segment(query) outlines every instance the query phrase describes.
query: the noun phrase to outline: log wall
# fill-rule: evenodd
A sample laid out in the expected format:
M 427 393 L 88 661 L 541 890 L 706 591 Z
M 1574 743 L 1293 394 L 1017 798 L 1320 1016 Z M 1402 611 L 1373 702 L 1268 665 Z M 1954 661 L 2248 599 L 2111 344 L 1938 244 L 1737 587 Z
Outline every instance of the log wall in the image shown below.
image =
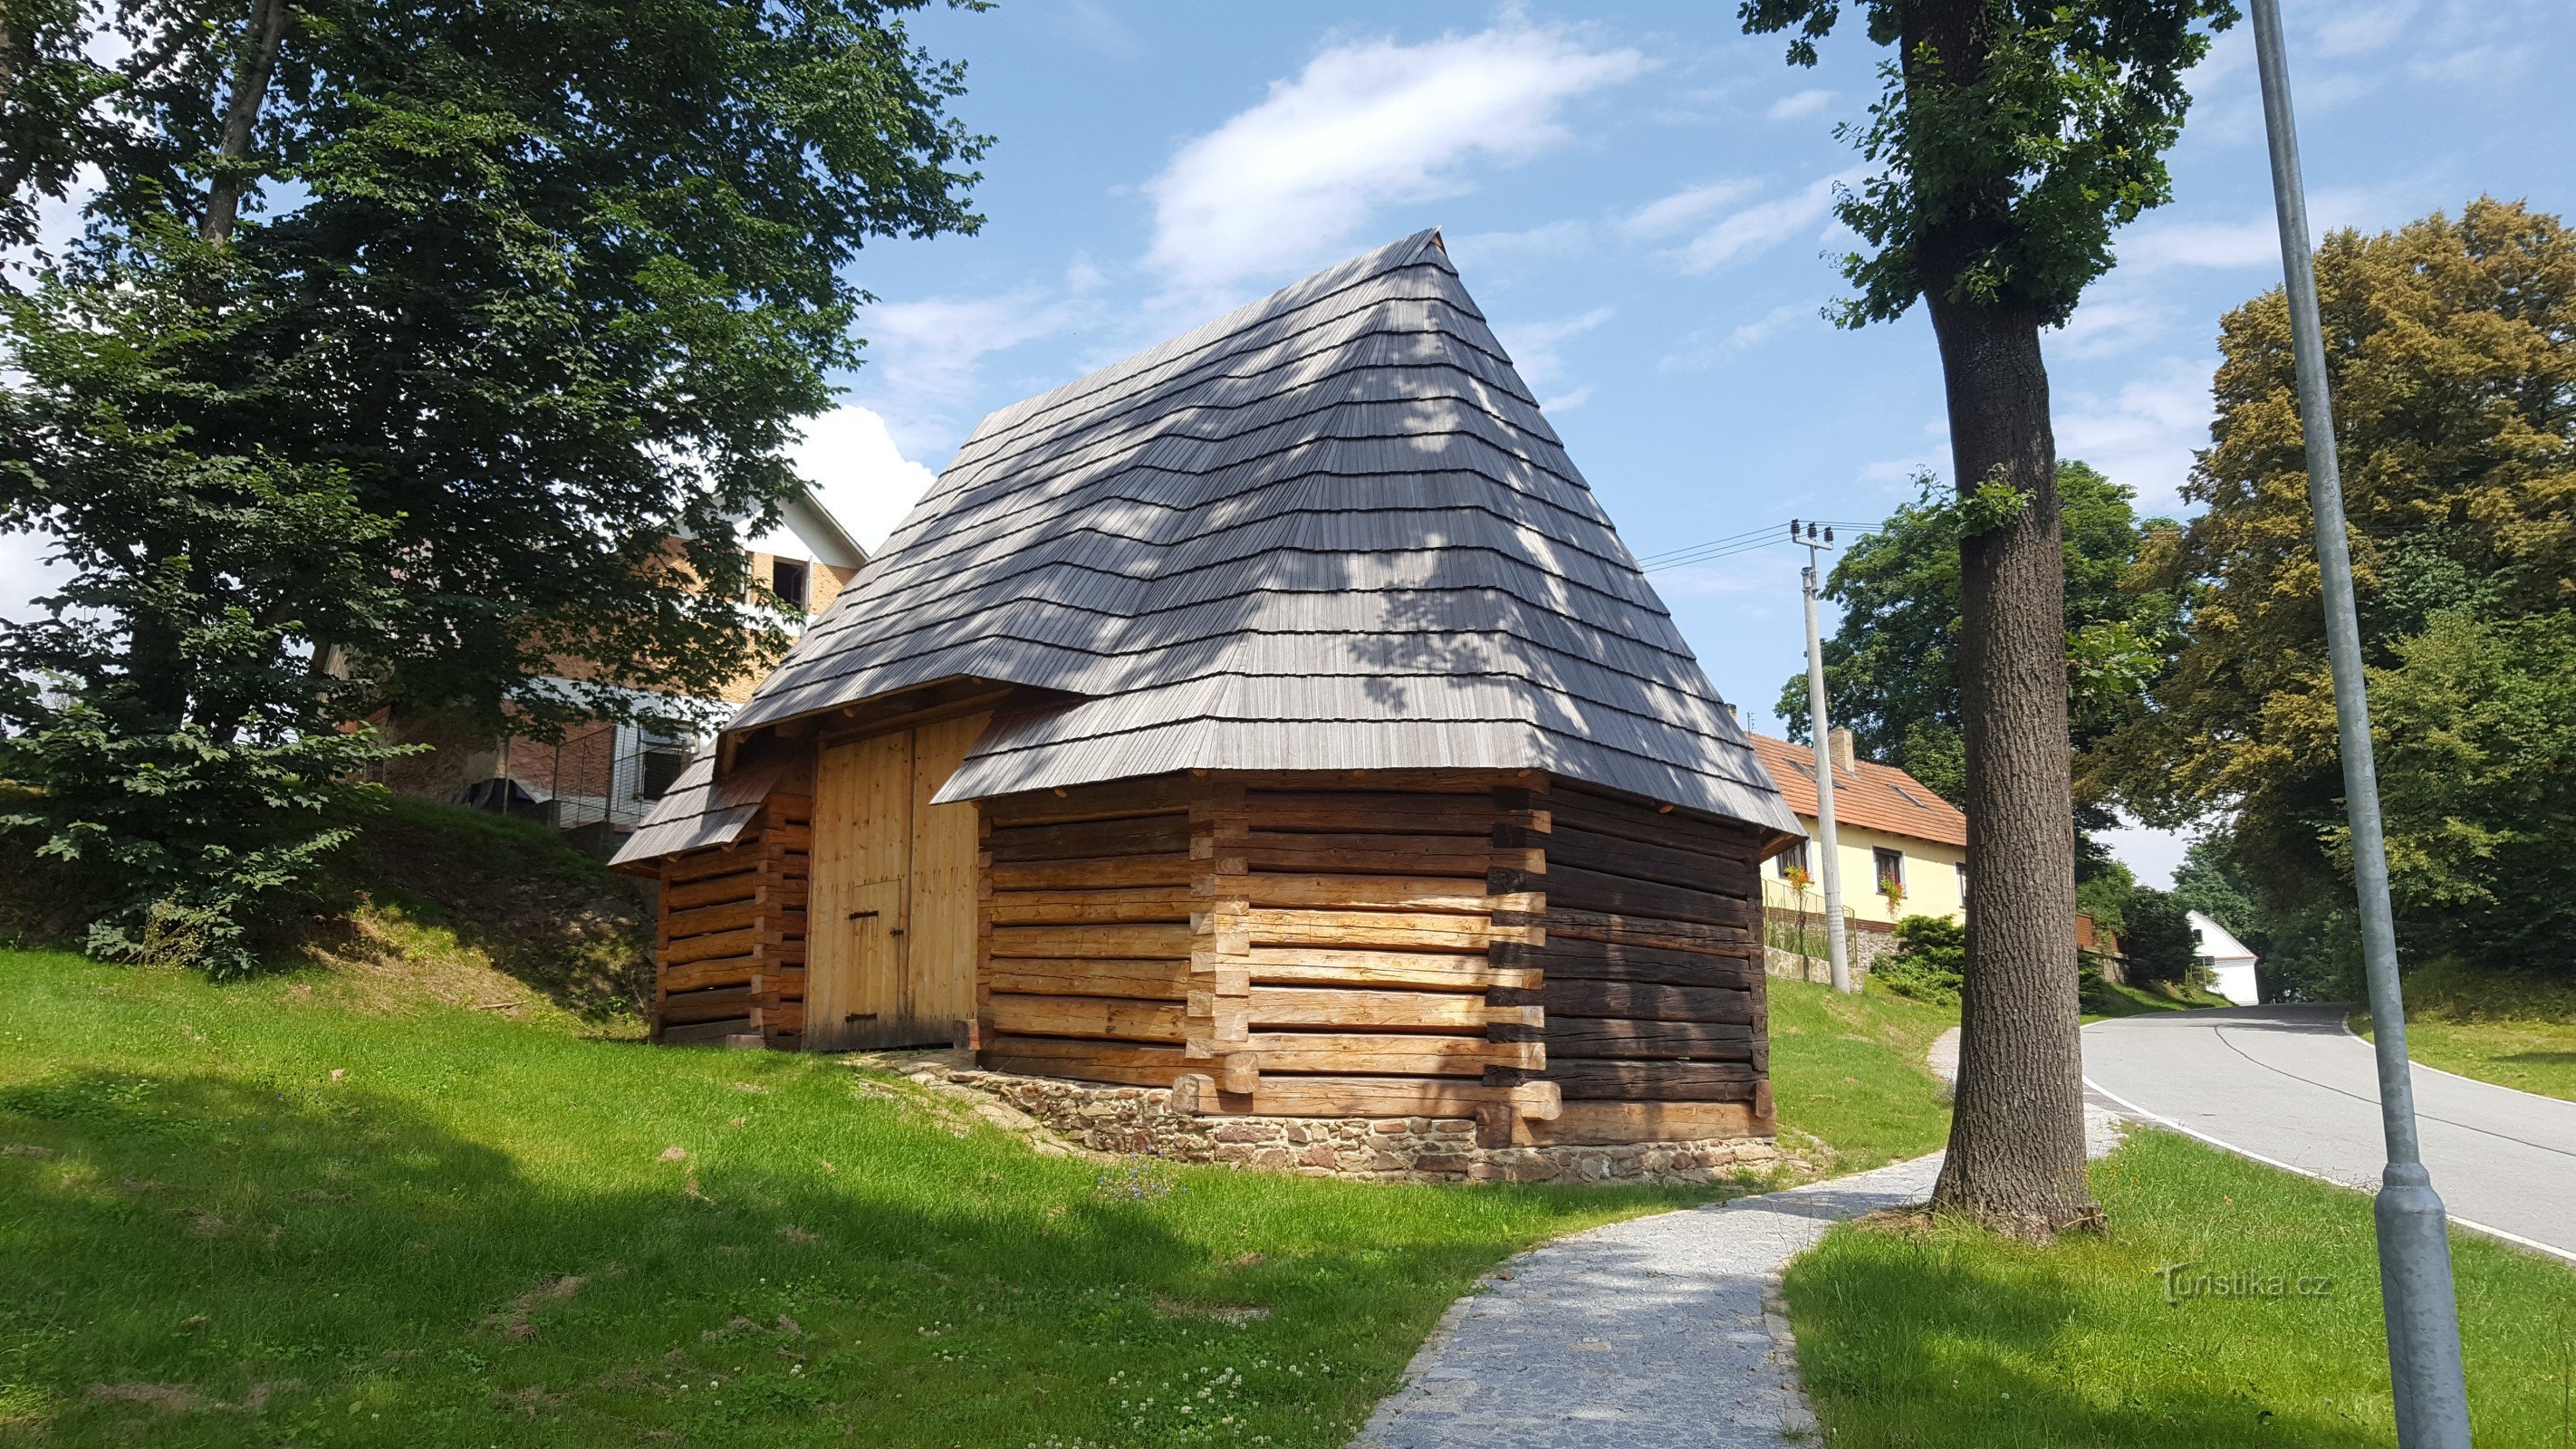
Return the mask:
M 1173 1089 L 1181 1111 L 1253 1116 L 1475 1117 L 1500 1139 L 1531 1143 L 1679 1141 L 1772 1132 L 1757 860 L 1764 842 L 1754 830 L 1533 777 L 1461 774 L 1364 777 L 1178 775 L 983 800 L 977 823 L 971 1040 L 988 1070 Z M 687 1042 L 759 1032 L 772 1046 L 802 1045 L 811 802 L 777 796 L 738 845 L 665 860 L 658 1039 Z
M 1549 1079 L 1558 1085 L 1567 1107 L 1554 1131 L 1605 1141 L 1772 1131 L 1760 886 L 1757 869 L 1764 840 L 1753 829 L 1560 785 L 1551 797 L 1551 830 L 1545 834 L 1546 940 L 1538 947 L 1509 949 L 1499 959 L 1537 969 L 1542 978 L 1533 998 L 1544 1010 Z
M 1199 1111 L 1296 1116 L 1468 1116 L 1493 1103 L 1550 1104 L 1540 1006 L 1495 995 L 1538 985 L 1536 971 L 1495 967 L 1493 945 L 1539 943 L 1544 896 L 1519 877 L 1495 891 L 1498 870 L 1544 871 L 1543 853 L 1496 843 L 1500 829 L 1544 829 L 1543 791 L 1478 776 L 1335 779 L 1311 776 L 1167 778 L 985 801 L 983 951 L 979 970 L 982 1061 L 992 1069 L 1179 1088 Z
M 653 1037 L 672 1044 L 757 1035 L 769 1046 L 793 1049 L 800 1045 L 804 1026 L 808 881 L 812 833 L 812 800 L 807 796 L 773 795 L 735 843 L 677 854 L 659 862 L 660 903 Z

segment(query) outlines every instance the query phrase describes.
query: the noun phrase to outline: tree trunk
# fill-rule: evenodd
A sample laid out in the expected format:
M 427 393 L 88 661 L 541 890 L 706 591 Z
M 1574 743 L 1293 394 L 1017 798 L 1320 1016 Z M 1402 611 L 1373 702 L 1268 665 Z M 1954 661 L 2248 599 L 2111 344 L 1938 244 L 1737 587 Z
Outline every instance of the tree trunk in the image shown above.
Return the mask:
M 211 182 L 202 234 L 209 242 L 228 243 L 237 223 L 242 184 L 238 166 L 249 154 L 255 125 L 281 48 L 288 7 L 287 0 L 255 0 L 248 23 L 249 44 L 236 77 L 218 150 L 218 163 Z
M 2102 1221 L 2087 1182 L 2083 1130 L 2063 561 L 2048 390 L 2035 316 L 1958 302 L 1940 290 L 1927 298 L 1943 359 L 1957 485 L 1964 498 L 1986 483 L 2008 485 L 2025 503 L 2010 522 L 1963 537 L 1960 662 L 1968 824 L 1967 955 L 1962 995 L 1962 1043 L 1948 1155 L 1935 1190 L 1934 1209 L 1966 1213 L 2006 1232 L 2040 1238 Z

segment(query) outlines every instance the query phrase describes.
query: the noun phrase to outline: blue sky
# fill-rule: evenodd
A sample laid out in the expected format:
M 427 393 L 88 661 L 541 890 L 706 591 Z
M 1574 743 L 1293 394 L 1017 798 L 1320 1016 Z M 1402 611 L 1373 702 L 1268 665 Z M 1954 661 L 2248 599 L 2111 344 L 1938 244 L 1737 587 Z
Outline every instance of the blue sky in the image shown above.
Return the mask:
M 989 222 L 978 236 L 871 245 L 853 275 L 881 299 L 861 316 L 870 361 L 850 378 L 847 406 L 815 423 L 800 459 L 864 542 L 882 538 L 983 413 L 1125 355 L 1338 259 L 1433 224 L 1632 549 L 1644 556 L 1801 516 L 1874 521 L 1911 493 L 1917 469 L 1947 470 L 1946 434 L 1933 341 L 1922 317 L 1847 333 L 1818 318 L 1841 284 L 1825 254 L 1848 243 L 1827 214 L 1832 183 L 1858 164 L 1831 128 L 1866 107 L 1880 57 L 1848 23 L 1812 72 L 1787 68 L 1778 39 L 1741 37 L 1728 4 L 1433 6 L 1005 0 L 983 14 L 937 8 L 913 22 L 918 40 L 971 66 L 957 114 L 998 139 L 976 197 Z M 2576 97 L 2564 57 L 2576 53 L 2576 7 L 2561 0 L 2285 0 L 2312 201 L 2320 224 L 2386 228 L 2487 191 L 2563 212 L 2576 205 Z M 2123 236 L 2120 264 L 2047 347 L 2060 447 L 2135 488 L 2148 510 L 2169 512 L 2205 429 L 2217 317 L 2279 278 L 2248 31 L 2239 26 L 2193 77 L 2197 102 L 2174 164 L 2177 198 Z M 1802 665 L 1793 550 L 1781 545 L 1653 577 L 1720 690 L 1769 731 L 1780 683 Z M 35 587 L 30 540 L 0 538 L 0 617 Z M 2122 846 L 2151 878 L 2179 852 L 2172 841 L 2138 836 Z
M 933 12 L 914 27 L 930 49 L 971 63 L 961 117 L 998 137 L 977 199 L 989 220 L 979 236 L 871 246 L 856 273 L 882 301 L 861 317 L 871 360 L 850 381 L 849 407 L 817 426 L 804 459 L 864 540 L 882 536 L 984 412 L 1081 374 L 1348 255 L 1433 224 L 1633 551 L 1643 556 L 1797 517 L 1875 520 L 1912 493 L 1918 469 L 1947 470 L 1947 440 L 1933 339 L 1921 316 L 1849 333 L 1817 315 L 1843 288 L 1827 254 L 1850 241 L 1828 215 L 1831 185 L 1858 164 L 1831 128 L 1866 107 L 1879 57 L 1856 30 L 1835 37 L 1815 71 L 1790 70 L 1777 40 L 1737 35 L 1730 5 L 1518 5 L 1490 10 L 1314 4 L 1215 7 L 1125 0 L 1006 0 L 990 13 Z M 2576 52 L 2576 5 L 2288 1 L 2286 12 L 2316 222 L 2384 229 L 2488 191 L 2561 212 L 2576 204 L 2565 55 Z M 2120 264 L 2047 348 L 2061 452 L 2093 462 L 2167 514 L 2206 432 L 2217 317 L 2280 278 L 2248 30 L 2236 28 L 2192 77 L 2196 104 L 2174 163 L 2177 198 L 2123 235 Z M 1781 545 L 1653 577 L 1718 688 L 1768 731 L 1781 681 L 1802 666 L 1795 551 Z M 2180 846 L 2141 832 L 2119 845 L 2148 878 L 2161 877 Z

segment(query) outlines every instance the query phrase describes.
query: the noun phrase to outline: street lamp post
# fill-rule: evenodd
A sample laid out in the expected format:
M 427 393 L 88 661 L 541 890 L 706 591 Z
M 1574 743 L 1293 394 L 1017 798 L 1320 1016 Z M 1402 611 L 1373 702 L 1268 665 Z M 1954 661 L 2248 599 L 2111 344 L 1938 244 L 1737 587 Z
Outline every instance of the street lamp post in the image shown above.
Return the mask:
M 2337 719 L 2387 1154 L 2375 1214 L 2398 1440 L 2403 1449 L 2468 1449 L 2471 1444 L 2446 1215 L 2419 1154 L 2379 800 L 2317 294 L 2277 0 L 2253 0 L 2251 5 L 2284 268 Z

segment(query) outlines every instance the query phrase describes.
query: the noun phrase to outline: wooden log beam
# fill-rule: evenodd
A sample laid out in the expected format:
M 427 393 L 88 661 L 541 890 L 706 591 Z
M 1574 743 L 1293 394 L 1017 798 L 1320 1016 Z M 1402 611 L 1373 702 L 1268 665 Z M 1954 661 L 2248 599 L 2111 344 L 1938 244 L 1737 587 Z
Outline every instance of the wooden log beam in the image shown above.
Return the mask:
M 1497 966 L 1541 972 L 1549 983 L 1569 979 L 1604 979 L 1691 986 L 1749 989 L 1761 976 L 1759 943 L 1751 941 L 1686 950 L 1593 941 L 1557 934 L 1543 947 L 1533 949 L 1499 944 L 1488 953 Z
M 1552 904 L 1547 919 L 1550 940 L 1572 939 L 1685 952 L 1759 955 L 1758 919 L 1742 925 L 1681 921 L 1662 918 L 1580 910 Z
M 1185 922 L 1191 914 L 1192 902 L 1189 887 L 1166 885 L 1066 891 L 994 891 L 987 906 L 997 928 L 1033 924 L 1069 924 L 1148 922 Z
M 1251 906 L 1338 909 L 1370 908 L 1445 913 L 1482 914 L 1489 909 L 1484 881 L 1471 879 L 1359 874 L 1306 874 L 1256 873 L 1244 877 L 1245 894 Z
M 990 934 L 994 959 L 1190 959 L 1192 932 L 1187 923 L 996 926 Z
M 1610 875 L 1574 866 L 1551 857 L 1549 873 L 1517 888 L 1545 891 L 1552 912 L 1572 911 L 1630 918 L 1655 918 L 1669 921 L 1759 927 L 1761 906 L 1747 898 Z
M 1425 877 L 1482 878 L 1488 867 L 1491 847 L 1483 841 L 1463 836 L 1272 832 L 1255 828 L 1243 846 L 1247 865 L 1252 871 L 1377 873 Z
M 993 829 L 985 841 L 997 864 L 1024 862 L 1157 854 L 1182 855 L 1188 850 L 1189 822 L 1185 815 L 1172 814 L 1038 826 Z
M 1761 834 L 1747 827 L 1710 820 L 1679 810 L 1663 812 L 1651 807 L 1574 789 L 1553 790 L 1549 803 L 1556 824 L 1596 834 L 1750 858 L 1761 848 Z
M 1546 1066 L 1544 1045 L 1532 1043 L 1491 1043 L 1478 1036 L 1456 1036 L 1315 1032 L 1254 1032 L 1249 1041 L 1267 1071 L 1426 1076 L 1435 1075 L 1481 1075 L 1490 1064 L 1535 1069 Z
M 1083 890 L 1117 887 L 1170 886 L 1187 888 L 1193 871 L 1185 854 L 1170 854 L 995 863 L 986 874 L 996 892 Z
M 1191 1069 L 1180 1046 L 1134 1045 L 1103 1041 L 989 1034 L 979 1061 L 990 1070 L 1140 1085 L 1168 1086 L 1180 1074 Z
M 1041 960 L 997 959 L 988 968 L 985 984 L 991 991 L 1029 994 L 1090 995 L 1179 1002 L 1187 995 L 1189 973 L 1186 962 L 1177 960 Z
M 1485 917 L 1390 911 L 1386 912 L 1255 908 L 1246 913 L 1245 927 L 1253 946 L 1311 946 L 1331 948 L 1377 947 L 1411 951 L 1483 952 L 1493 938 L 1493 929 Z
M 1743 1062 L 1573 1060 L 1551 1064 L 1545 1076 L 1557 1084 L 1567 1104 L 1585 1100 L 1654 1101 L 1755 1101 L 1757 1088 L 1768 1089 L 1759 1069 Z
M 1751 1025 L 1698 1022 L 1641 1021 L 1598 1018 L 1557 1018 L 1549 1023 L 1544 1037 L 1552 1060 L 1561 1063 L 1569 1059 L 1596 1058 L 1750 1061 L 1760 1066 L 1767 1055 L 1762 1033 Z
M 683 1024 L 745 1016 L 759 1004 L 759 995 L 746 980 L 745 984 L 677 993 L 664 997 L 661 1004 L 661 1019 L 666 1025 Z
M 754 975 L 771 968 L 760 956 L 745 954 L 740 956 L 690 963 L 682 966 L 665 968 L 660 974 L 659 986 L 666 999 L 673 994 L 726 986 L 747 985 Z
M 764 883 L 765 875 L 759 869 L 743 869 L 737 871 L 667 888 L 661 893 L 660 904 L 664 911 L 682 911 L 698 907 L 751 899 Z
M 1494 821 L 1490 799 L 1479 795 L 1436 795 L 1390 792 L 1256 791 L 1245 797 L 1248 814 L 1264 831 L 1303 831 L 1487 837 Z
M 1750 897 L 1760 889 L 1756 868 L 1748 857 L 1707 853 L 1682 847 L 1601 835 L 1562 824 L 1545 840 L 1548 859 L 1555 864 L 1740 897 Z
M 1552 1021 L 1573 1018 L 1611 1018 L 1752 1025 L 1765 1019 L 1762 1001 L 1752 990 L 1744 988 L 1663 985 L 1631 981 L 1560 978 L 1548 979 L 1537 995 Z
M 1408 987 L 1465 991 L 1484 991 L 1499 987 L 1535 987 L 1542 977 L 1535 968 L 1508 969 L 1494 967 L 1485 955 L 1293 947 L 1254 947 L 1247 956 L 1251 980 L 1257 983 Z
M 1143 1042 L 1181 1043 L 1185 1038 L 1184 1009 L 1177 1003 L 1141 1001 L 1116 997 L 1023 995 L 995 990 L 988 999 L 983 1012 L 991 1030 L 1004 1035 L 1094 1037 Z
M 1254 985 L 1249 998 L 1249 1024 L 1255 1029 L 1271 1027 L 1311 1027 L 1350 1030 L 1482 1030 L 1494 1019 L 1481 994 L 1371 989 L 1341 990 Z

